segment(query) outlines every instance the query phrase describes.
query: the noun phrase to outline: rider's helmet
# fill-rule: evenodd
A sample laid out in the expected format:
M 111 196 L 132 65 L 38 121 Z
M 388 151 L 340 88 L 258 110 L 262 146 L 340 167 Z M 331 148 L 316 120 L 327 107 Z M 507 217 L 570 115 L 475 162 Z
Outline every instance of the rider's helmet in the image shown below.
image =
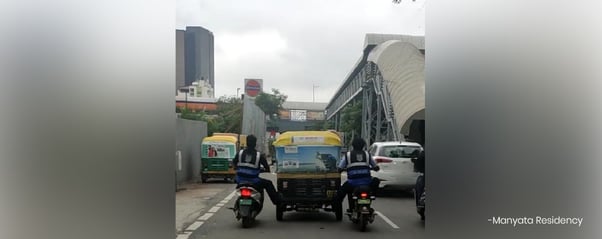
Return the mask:
M 355 138 L 354 140 L 353 138 L 352 145 L 354 150 L 363 150 L 366 145 L 366 142 L 361 138 Z
M 254 135 L 250 134 L 252 135 L 248 135 L 246 139 L 247 141 L 247 148 L 250 149 L 255 149 L 256 145 L 257 139 Z

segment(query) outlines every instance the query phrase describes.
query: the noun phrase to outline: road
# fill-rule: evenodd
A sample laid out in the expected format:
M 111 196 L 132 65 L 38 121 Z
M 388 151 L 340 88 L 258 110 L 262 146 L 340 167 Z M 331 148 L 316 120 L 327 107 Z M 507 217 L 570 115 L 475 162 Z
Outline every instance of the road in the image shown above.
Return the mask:
M 193 223 L 188 227 L 185 234 L 180 234 L 177 239 L 203 239 L 207 238 L 214 239 L 231 239 L 235 238 L 254 239 L 275 239 L 279 238 L 296 239 L 346 238 L 346 239 L 370 237 L 382 239 L 391 238 L 424 238 L 424 223 L 419 217 L 415 210 L 413 198 L 410 194 L 402 193 L 380 195 L 372 205 L 379 214 L 373 223 L 368 225 L 368 231 L 361 233 L 345 214 L 342 221 L 336 221 L 334 213 L 330 212 L 299 212 L 291 211 L 285 212 L 283 221 L 276 221 L 275 214 L 275 208 L 266 196 L 264 207 L 261 213 L 257 216 L 255 224 L 251 228 L 245 229 L 241 227 L 241 222 L 236 220 L 233 212 L 227 207 L 232 207 L 235 200 L 233 192 L 235 188 L 234 184 L 219 181 L 210 183 L 223 185 L 223 191 L 217 194 L 208 205 L 212 205 Z M 270 179 L 275 183 L 275 175 L 270 173 L 262 173 L 262 177 Z M 347 208 L 345 199 L 343 208 Z

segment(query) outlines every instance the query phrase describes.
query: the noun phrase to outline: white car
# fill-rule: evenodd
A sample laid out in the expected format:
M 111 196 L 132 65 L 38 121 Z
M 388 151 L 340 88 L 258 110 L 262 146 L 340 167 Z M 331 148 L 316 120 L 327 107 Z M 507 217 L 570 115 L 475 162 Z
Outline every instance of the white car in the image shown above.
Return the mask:
M 414 166 L 411 160 L 412 157 L 416 157 L 423 149 L 420 144 L 411 142 L 398 142 L 375 142 L 369 149 L 369 151 L 380 168 L 379 172 L 371 172 L 373 177 L 377 177 L 381 180 L 380 184 L 380 188 L 386 190 L 410 190 L 414 188 L 416 180 L 420 173 L 414 172 Z

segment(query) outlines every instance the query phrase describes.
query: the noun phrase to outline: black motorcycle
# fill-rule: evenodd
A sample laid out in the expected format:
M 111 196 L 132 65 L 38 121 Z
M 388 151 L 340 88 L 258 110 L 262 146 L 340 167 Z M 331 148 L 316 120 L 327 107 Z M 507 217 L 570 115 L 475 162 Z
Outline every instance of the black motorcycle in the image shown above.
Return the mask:
M 425 207 L 426 193 L 426 189 L 424 181 L 424 175 L 421 175 L 417 178 L 416 187 L 414 191 L 414 196 L 416 204 L 417 213 L 421 216 L 421 220 L 425 220 Z
M 368 223 L 373 223 L 375 216 L 374 209 L 371 207 L 372 201 L 376 199 L 369 186 L 361 186 L 354 189 L 352 196 L 352 203 L 351 212 L 346 213 L 349 217 L 352 222 L 359 225 L 360 231 L 365 231 Z
M 422 174 L 417 178 L 414 190 L 414 196 L 416 207 L 417 213 L 421 216 L 421 220 L 425 220 L 425 206 L 426 192 L 425 187 L 426 189 L 425 182 L 425 151 L 414 151 L 413 156 L 410 161 L 414 164 L 414 171 Z
M 233 208 L 231 208 L 234 212 L 236 216 L 237 220 L 242 220 L 242 227 L 247 228 L 251 226 L 255 220 L 255 218 L 261 211 L 263 207 L 263 203 L 264 197 L 263 193 L 254 188 L 252 184 L 242 184 L 237 189 L 236 193 L 237 199 Z

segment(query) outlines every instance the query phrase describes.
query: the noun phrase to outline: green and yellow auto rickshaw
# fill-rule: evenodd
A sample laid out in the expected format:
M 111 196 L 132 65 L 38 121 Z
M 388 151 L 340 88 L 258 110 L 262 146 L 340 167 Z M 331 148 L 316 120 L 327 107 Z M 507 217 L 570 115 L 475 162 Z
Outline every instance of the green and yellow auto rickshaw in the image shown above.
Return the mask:
M 282 203 L 276 207 L 276 220 L 283 220 L 284 211 L 316 211 L 320 210 L 334 212 L 337 220 L 342 220 L 342 205 L 334 200 L 337 191 L 341 185 L 341 177 L 337 169 L 337 163 L 340 157 L 341 141 L 337 134 L 329 131 L 290 131 L 282 134 L 273 142 L 277 161 L 276 167 L 277 179 L 277 187 L 283 198 Z
M 201 145 L 201 178 L 202 182 L 206 182 L 210 178 L 218 178 L 226 180 L 234 181 L 235 171 L 232 166 L 232 161 L 237 151 L 238 141 L 237 137 L 228 135 L 215 135 L 213 136 L 204 138 Z

